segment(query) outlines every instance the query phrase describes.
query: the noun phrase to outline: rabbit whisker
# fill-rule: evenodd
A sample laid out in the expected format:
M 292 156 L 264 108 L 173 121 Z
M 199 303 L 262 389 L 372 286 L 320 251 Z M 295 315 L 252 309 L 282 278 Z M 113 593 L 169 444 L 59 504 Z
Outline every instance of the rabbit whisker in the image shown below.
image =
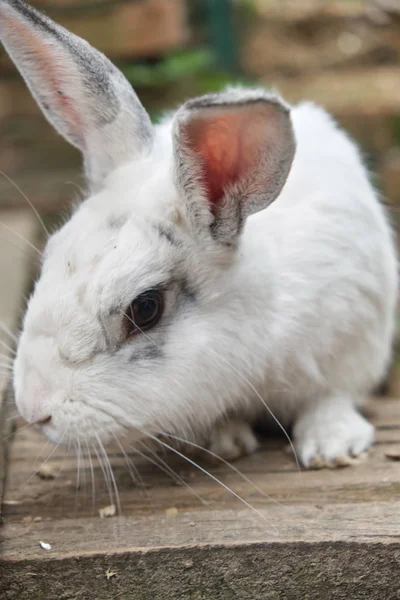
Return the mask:
M 50 442 L 51 441 L 47 439 L 43 445 L 32 467 L 32 471 L 36 466 L 38 462 L 41 458 L 44 451 L 46 449 Z
M 0 340 L 0 345 L 8 352 L 14 355 L 14 356 L 17 354 L 15 350 L 5 342 Z M 6 355 L 1 355 L 0 356 L 3 356 L 5 359 L 6 357 Z
M 28 423 L 20 427 L 18 427 L 16 431 L 11 432 L 8 436 L 2 438 L 2 439 L 4 442 L 9 440 L 14 436 L 20 432 L 34 425 L 34 423 Z
M 32 253 L 14 243 L 9 239 L 2 236 L 1 235 L 0 240 L 8 242 L 7 243 L 7 245 L 9 245 L 13 248 L 21 252 L 25 255 L 31 260 L 32 260 Z M 35 259 L 35 265 L 39 268 L 41 264 L 38 259 Z
M 107 453 L 97 433 L 95 431 L 95 436 L 100 450 L 104 456 L 105 462 L 109 471 L 110 480 L 112 484 L 114 491 L 116 503 L 117 504 L 118 514 L 120 517 L 122 514 L 119 492 L 112 467 Z
M 153 510 L 155 513 L 154 505 L 152 499 L 147 490 L 142 477 L 141 476 L 138 469 L 127 453 L 124 449 L 120 441 L 116 435 L 112 432 L 111 432 L 123 455 L 130 475 L 135 485 L 139 484 L 145 496 L 149 500 Z M 138 452 L 139 455 L 143 456 L 139 450 Z
M 5 422 L 7 422 L 15 420 L 17 417 L 18 419 L 19 414 L 18 412 L 16 413 L 15 414 L 10 416 L 5 419 Z
M 204 468 L 188 457 L 165 442 L 150 434 L 142 430 L 138 429 L 142 434 L 158 443 L 179 456 L 188 462 L 196 468 L 205 474 L 221 486 L 261 518 L 265 521 L 267 521 L 266 517 L 258 510 L 228 486 L 215 476 Z M 273 527 L 276 533 L 278 533 L 277 529 L 274 525 Z
M 23 241 L 37 253 L 42 257 L 43 253 L 28 240 L 21 235 L 17 232 L 12 229 L 2 222 L 0 222 L 0 226 L 4 228 L 6 230 L 10 232 Z
M 92 487 L 91 485 L 92 493 L 92 511 L 94 511 L 95 499 L 95 494 L 96 490 L 95 485 L 95 480 L 93 462 L 90 449 L 89 444 L 87 440 L 85 440 L 86 445 L 87 449 L 87 453 L 91 478 Z
M 297 468 L 300 474 L 301 470 L 300 463 L 293 443 L 288 433 L 285 428 L 270 408 L 267 403 L 262 397 L 250 381 L 241 373 L 226 359 L 220 355 L 213 351 L 216 357 L 217 358 L 229 366 L 251 389 L 266 409 L 269 414 L 273 419 L 281 430 L 288 441 L 294 457 L 296 462 Z
M 160 434 L 159 435 L 167 437 L 182 443 L 187 444 L 203 452 L 216 459 L 222 463 L 230 469 L 247 483 L 255 490 L 259 493 L 266 499 L 271 502 L 283 507 L 287 508 L 285 505 L 278 501 L 268 494 L 267 494 L 248 477 L 234 465 L 226 460 L 224 458 L 208 449 L 200 445 L 183 438 L 168 433 L 156 432 Z
M 27 485 L 37 474 L 50 459 L 59 447 L 61 444 L 67 432 L 68 428 L 66 428 L 63 433 L 60 439 L 47 457 L 41 464 L 39 468 L 31 474 L 29 478 L 20 486 L 20 490 L 21 489 Z M 37 460 L 37 458 L 35 463 L 36 465 Z
M 111 506 L 114 502 L 113 495 L 113 493 L 110 482 L 108 470 L 106 468 L 102 458 L 101 457 L 96 447 L 96 445 L 93 445 L 93 450 L 96 456 L 97 460 L 98 463 L 103 473 L 103 475 L 106 485 L 110 500 L 110 501 Z
M 2 331 L 11 338 L 14 342 L 18 343 L 18 339 L 16 335 L 12 333 L 12 331 L 5 325 L 0 320 L 0 330 Z
M 80 485 L 81 465 L 81 450 L 79 438 L 78 439 L 77 437 L 75 446 L 76 464 L 76 470 L 75 503 L 75 509 L 77 512 L 78 502 L 78 493 L 80 489 Z
M 168 463 L 161 458 L 156 452 L 152 450 L 143 442 L 137 442 L 145 449 L 144 453 L 139 452 L 136 447 L 131 447 L 131 449 L 150 462 L 163 472 L 170 476 L 174 481 L 176 481 L 186 488 L 205 506 L 209 504 L 200 494 L 177 473 L 172 469 Z M 151 453 L 153 459 L 150 459 L 146 452 L 146 451 Z
M 45 225 L 44 222 L 39 213 L 27 196 L 18 185 L 15 181 L 10 178 L 7 174 L 0 170 L 0 175 L 1 175 L 19 192 L 26 201 L 30 207 L 31 207 L 42 227 L 48 239 L 50 236 L 50 234 Z
M 64 185 L 71 185 L 78 189 L 83 198 L 85 196 L 85 192 L 82 187 L 77 184 L 76 182 L 70 181 L 66 181 L 65 180 Z
M 59 479 L 65 466 L 66 460 L 69 459 L 70 452 L 71 448 L 71 440 L 69 439 L 66 450 L 66 453 L 63 453 L 63 458 L 59 469 L 58 472 L 54 478 L 54 479 L 51 490 L 53 491 L 55 485 L 56 479 Z
M 131 317 L 128 316 L 127 313 L 121 310 L 120 313 L 121 311 L 122 316 L 126 317 L 138 330 L 141 334 L 157 348 L 158 346 L 154 340 L 139 327 L 138 326 Z

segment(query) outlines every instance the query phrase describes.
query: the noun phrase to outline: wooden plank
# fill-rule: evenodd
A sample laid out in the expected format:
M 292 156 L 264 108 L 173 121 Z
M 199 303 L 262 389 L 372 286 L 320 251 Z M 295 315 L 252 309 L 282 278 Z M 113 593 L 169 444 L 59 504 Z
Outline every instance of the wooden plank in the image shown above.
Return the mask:
M 188 38 L 188 30 L 186 10 L 186 4 L 184 0 L 141 0 L 139 1 L 72 3 L 53 6 L 51 2 L 34 1 L 30 3 L 41 9 L 45 9 L 46 14 L 70 31 L 85 39 L 92 45 L 112 59 L 128 59 L 158 56 L 174 49 L 181 48 L 186 42 Z M 4 49 L 0 47 L 0 69 L 3 73 L 14 71 L 14 67 L 5 53 Z
M 298 473 L 293 457 L 285 451 L 282 440 L 274 439 L 267 441 L 264 450 L 241 460 L 240 467 L 267 494 L 274 500 L 280 501 L 290 497 L 292 502 L 308 502 L 310 489 L 317 500 L 329 499 L 330 495 L 343 501 L 357 501 L 358 490 L 364 485 L 366 499 L 371 493 L 376 501 L 390 499 L 390 487 L 399 485 L 400 465 L 386 458 L 385 453 L 400 443 L 400 400 L 376 400 L 371 404 L 373 421 L 378 429 L 377 442 L 366 461 L 354 469 L 343 469 L 333 473 L 327 470 Z M 81 492 L 76 494 L 76 461 L 73 454 L 67 455 L 65 448 L 54 449 L 34 428 L 24 428 L 19 431 L 12 450 L 12 479 L 9 484 L 6 502 L 10 502 L 6 512 L 8 518 L 14 520 L 21 516 L 29 516 L 32 510 L 36 511 L 35 516 L 46 516 L 60 518 L 77 509 L 81 515 L 90 515 L 93 510 L 91 499 L 91 485 L 88 461 L 81 464 L 86 467 L 86 482 L 81 474 Z M 149 497 L 157 510 L 164 511 L 175 501 L 185 507 L 195 504 L 202 510 L 201 503 L 186 486 L 176 486 L 177 481 L 156 469 L 148 462 L 130 455 L 135 461 L 148 492 L 147 496 L 131 479 L 124 458 L 116 449 L 111 447 L 109 451 L 122 501 L 128 512 L 131 508 L 149 511 Z M 200 486 L 201 495 L 208 501 L 240 506 L 237 500 L 196 468 L 177 457 L 174 461 L 170 456 L 169 464 L 184 482 Z M 230 467 L 224 464 L 212 466 L 212 472 L 225 483 L 247 494 L 259 505 L 263 505 L 266 500 Z M 107 490 L 99 467 L 94 460 L 96 487 L 95 509 L 108 501 Z M 44 481 L 35 476 L 25 483 L 47 457 L 46 464 L 55 475 L 60 474 L 55 480 Z M 206 467 L 211 468 L 200 454 L 193 457 Z M 50 494 L 51 506 L 46 505 Z
M 400 546 L 398 540 L 392 538 L 385 544 L 378 538 L 363 544 L 342 541 L 309 543 L 299 542 L 278 543 L 271 541 L 213 546 L 192 545 L 148 550 L 130 546 L 129 550 L 101 555 L 67 556 L 64 560 L 52 559 L 36 561 L 3 562 L 0 590 L 5 598 L 19 600 L 45 599 L 124 600 L 270 600 L 286 599 L 339 600 L 351 599 L 386 600 L 397 600 L 399 593 L 398 565 Z M 75 548 L 86 531 L 75 529 Z M 231 515 L 229 524 L 233 526 L 240 515 Z M 338 525 L 342 515 L 336 512 L 332 517 Z M 214 521 L 201 524 L 203 528 L 214 527 Z M 103 535 L 110 534 L 105 527 Z M 129 533 L 135 534 L 135 527 Z
M 240 461 L 239 467 L 264 493 L 260 493 L 230 467 L 223 465 L 212 466 L 199 455 L 192 458 L 228 486 L 257 508 L 277 503 L 307 505 L 311 503 L 326 503 L 336 501 L 344 503 L 377 502 L 389 502 L 400 490 L 400 464 L 385 457 L 387 453 L 400 445 L 400 400 L 391 402 L 382 401 L 380 408 L 383 414 L 374 419 L 379 428 L 377 443 L 367 460 L 354 469 L 310 471 L 298 473 L 293 459 L 284 449 L 282 440 L 273 440 L 267 443 L 264 450 Z M 40 434 L 29 428 L 20 432 L 12 449 L 12 474 L 7 494 L 4 513 L 10 523 L 25 518 L 50 518 L 54 520 L 75 516 L 90 518 L 100 508 L 111 503 L 101 469 L 94 458 L 95 495 L 93 501 L 91 476 L 88 461 L 80 462 L 85 471 L 80 476 L 80 491 L 76 489 L 77 479 L 75 455 L 66 456 L 65 449 L 54 450 Z M 123 514 L 147 515 L 154 511 L 162 514 L 172 506 L 183 512 L 194 507 L 199 511 L 206 511 L 213 507 L 241 509 L 241 502 L 205 474 L 183 460 L 169 457 L 168 464 L 183 484 L 130 452 L 129 459 L 134 460 L 145 489 L 130 476 L 125 459 L 114 448 L 109 453 L 122 507 Z M 43 481 L 40 477 L 32 475 L 51 453 L 45 465 L 56 478 Z M 389 414 L 391 419 L 385 419 L 385 405 Z M 193 487 L 201 497 L 193 496 Z
M 34 214 L 25 212 L 8 212 L 2 211 L 0 215 L 0 279 L 1 283 L 0 304 L 0 347 L 1 365 L 10 364 L 15 340 L 4 331 L 15 332 L 18 325 L 23 298 L 23 294 L 28 290 L 30 277 L 33 275 L 34 253 L 28 242 L 35 244 L 37 221 Z M 5 393 L 8 377 L 6 367 L 1 367 L 0 372 L 0 504 L 3 497 L 3 489 L 6 473 L 7 438 L 9 434 L 11 422 L 5 419 L 9 408 L 10 397 Z
M 400 400 L 376 399 L 367 409 L 377 428 L 377 442 L 368 459 L 357 467 L 333 471 L 324 470 L 297 473 L 293 458 L 285 450 L 286 443 L 280 439 L 269 439 L 262 451 L 238 461 L 233 468 L 223 464 L 212 466 L 199 456 L 190 456 L 255 508 L 257 515 L 205 474 L 183 460 L 166 455 L 161 457 L 193 491 L 177 483 L 143 459 L 130 455 L 141 475 L 144 490 L 132 481 L 122 456 L 111 448 L 109 454 L 120 496 L 123 516 L 100 520 L 97 509 L 111 503 L 99 466 L 94 460 L 95 494 L 93 499 L 89 464 L 82 460 L 87 472 L 80 474 L 80 487 L 76 489 L 76 460 L 62 448 L 53 450 L 38 433 L 29 428 L 19 430 L 12 449 L 10 478 L 5 502 L 0 590 L 8 598 L 77 598 L 206 599 L 321 598 L 398 598 L 400 587 L 397 572 L 400 553 L 400 463 L 386 457 L 387 453 L 400 447 Z M 56 479 L 42 479 L 34 474 L 42 461 Z M 40 539 L 52 545 L 48 553 L 39 546 Z M 246 481 L 234 468 L 245 474 Z
M 377 540 L 382 544 L 400 543 L 398 503 L 372 502 L 352 505 L 350 510 L 347 504 L 333 503 L 322 506 L 314 503 L 307 506 L 268 507 L 260 510 L 260 515 L 253 515 L 243 510 L 232 510 L 185 511 L 175 516 L 159 515 L 134 515 L 119 518 L 88 521 L 80 518 L 62 519 L 53 522 L 39 521 L 11 524 L 3 530 L 3 549 L 1 564 L 28 560 L 47 563 L 70 557 L 95 556 L 100 553 L 107 554 L 176 547 L 234 545 L 262 542 L 283 544 L 300 542 L 308 544 L 342 542 L 346 543 L 367 544 Z M 44 552 L 38 542 L 45 539 L 52 547 L 52 552 Z

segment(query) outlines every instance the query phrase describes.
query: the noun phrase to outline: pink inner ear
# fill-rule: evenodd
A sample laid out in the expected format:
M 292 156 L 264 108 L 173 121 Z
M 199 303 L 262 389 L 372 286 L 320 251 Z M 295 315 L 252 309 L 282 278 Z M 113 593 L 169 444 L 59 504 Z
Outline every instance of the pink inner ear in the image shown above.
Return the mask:
M 62 62 L 63 58 L 59 56 L 56 49 L 52 47 L 50 43 L 36 35 L 31 30 L 28 25 L 21 21 L 17 18 L 7 17 L 10 23 L 9 26 L 19 38 L 23 42 L 22 46 L 28 49 L 33 56 L 27 60 L 35 60 L 36 66 L 36 70 L 39 71 L 37 65 L 39 62 L 40 66 L 43 93 L 40 99 L 42 103 L 48 104 L 48 109 L 55 113 L 60 118 L 67 123 L 73 137 L 77 140 L 82 141 L 83 137 L 83 122 L 76 108 L 74 99 L 69 96 L 65 93 L 65 89 L 67 80 L 63 72 Z
M 209 201 L 214 209 L 222 199 L 226 188 L 244 178 L 254 167 L 260 151 L 261 138 L 264 129 L 256 110 L 251 106 L 228 109 L 214 109 L 213 114 L 209 115 L 207 110 L 202 115 L 198 115 L 189 122 L 186 127 L 186 133 L 190 149 L 201 159 L 205 185 Z

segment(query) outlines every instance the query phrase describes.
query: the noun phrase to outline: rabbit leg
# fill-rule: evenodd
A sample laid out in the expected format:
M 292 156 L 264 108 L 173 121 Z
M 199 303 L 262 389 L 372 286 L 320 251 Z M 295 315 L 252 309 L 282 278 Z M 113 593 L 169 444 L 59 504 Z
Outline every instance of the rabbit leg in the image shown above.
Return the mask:
M 295 447 L 298 453 L 299 459 L 305 467 L 313 468 L 334 467 L 342 467 L 357 463 L 374 441 L 374 427 L 356 410 L 356 403 L 353 398 L 342 395 L 336 395 L 325 399 L 317 404 L 310 406 L 301 415 L 295 424 L 293 430 Z
M 209 450 L 216 455 L 226 460 L 233 460 L 245 455 L 251 454 L 257 450 L 259 444 L 250 424 L 246 420 L 233 419 L 229 421 L 217 424 L 213 430 L 210 439 L 209 446 Z

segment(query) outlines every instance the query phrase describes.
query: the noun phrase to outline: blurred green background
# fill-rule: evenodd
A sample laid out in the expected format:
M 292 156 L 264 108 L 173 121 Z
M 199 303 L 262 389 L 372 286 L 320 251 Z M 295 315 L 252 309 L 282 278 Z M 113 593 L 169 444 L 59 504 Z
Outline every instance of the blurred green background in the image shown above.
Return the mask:
M 31 0 L 33 4 L 104 52 L 120 67 L 134 87 L 154 121 L 166 110 L 195 95 L 218 90 L 231 83 L 257 84 L 277 88 L 291 103 L 305 98 L 317 101 L 330 110 L 359 142 L 385 200 L 393 206 L 393 216 L 397 221 L 400 193 L 400 0 Z M 59 137 L 45 121 L 3 50 L 0 50 L 0 168 L 19 185 L 42 212 L 58 212 L 68 207 L 77 194 L 71 184 L 81 185 L 79 154 Z M 24 206 L 24 199 L 7 179 L 0 177 L 0 207 Z

